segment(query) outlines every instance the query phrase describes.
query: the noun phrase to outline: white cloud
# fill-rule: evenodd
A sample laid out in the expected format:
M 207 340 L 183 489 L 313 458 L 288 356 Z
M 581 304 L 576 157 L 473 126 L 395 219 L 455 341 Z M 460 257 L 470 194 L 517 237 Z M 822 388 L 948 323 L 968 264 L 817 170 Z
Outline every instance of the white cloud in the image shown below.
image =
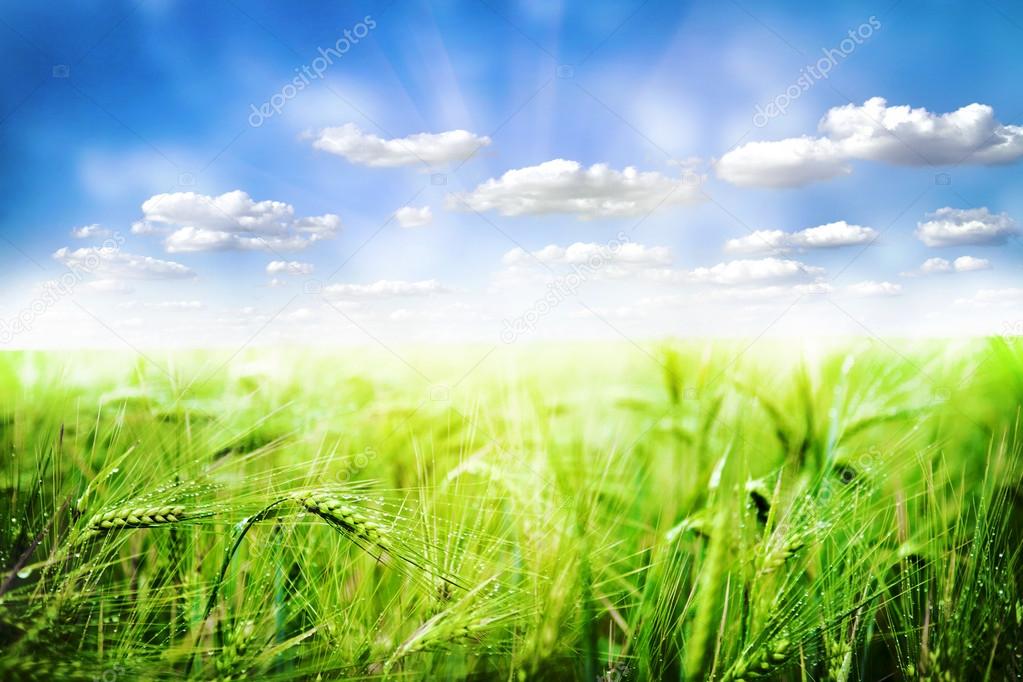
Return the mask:
M 972 297 L 964 298 L 960 298 L 955 301 L 957 304 L 983 307 L 998 306 L 1016 306 L 1023 302 L 1023 288 L 1004 288 L 1002 289 L 983 289 L 976 292 Z
M 824 269 L 793 260 L 772 258 L 754 259 L 735 260 L 718 264 L 712 267 L 697 268 L 688 273 L 688 278 L 692 281 L 731 285 L 809 277 L 816 277 L 824 274 Z
M 1006 243 L 1009 237 L 1019 234 L 1016 222 L 1005 213 L 993 214 L 985 207 L 974 209 L 959 209 L 944 207 L 928 215 L 929 220 L 919 223 L 915 234 L 925 245 L 933 247 L 965 245 L 1000 245 Z
M 919 270 L 919 274 L 935 274 L 957 272 L 966 272 L 990 269 L 991 265 L 989 260 L 967 256 L 962 256 L 951 261 L 938 257 L 927 259 L 921 266 Z M 916 273 L 903 273 L 909 277 Z
M 901 285 L 885 281 L 863 281 L 848 286 L 847 291 L 855 295 L 865 297 L 890 296 L 895 296 L 901 294 L 902 289 Z
M 204 305 L 201 301 L 193 300 L 181 300 L 179 301 L 165 301 L 149 303 L 145 304 L 147 308 L 170 311 L 186 311 L 203 309 Z
M 105 237 L 109 237 L 112 233 L 107 229 L 98 224 L 90 224 L 71 229 L 71 234 L 74 238 L 83 239 Z
M 72 251 L 64 247 L 53 253 L 53 258 L 69 268 L 93 273 L 102 280 L 110 280 L 133 279 L 137 280 L 186 279 L 195 277 L 194 271 L 179 263 L 126 253 L 114 247 L 94 247 L 82 248 Z
M 625 321 L 646 319 L 656 312 L 650 308 L 636 304 L 637 305 L 625 305 L 613 307 L 585 308 L 571 312 L 568 317 L 571 319 L 587 319 L 591 318 L 620 320 Z
M 503 268 L 494 274 L 493 284 L 499 289 L 515 288 L 550 283 L 552 278 L 578 277 L 582 280 L 618 280 L 645 276 L 649 279 L 656 279 L 661 272 L 674 272 L 665 267 L 672 263 L 672 251 L 666 246 L 647 246 L 617 238 L 605 243 L 576 242 L 566 246 L 551 244 L 532 252 L 518 247 L 507 251 L 502 258 Z
M 701 292 L 698 296 L 702 299 L 733 301 L 790 301 L 797 296 L 829 295 L 833 290 L 832 284 L 822 281 L 791 285 L 783 285 L 773 284 L 756 287 L 733 287 L 707 292 Z
M 283 234 L 293 219 L 294 209 L 288 203 L 273 201 L 255 201 L 244 191 L 236 190 L 217 196 L 210 196 L 189 192 L 183 192 L 155 195 L 142 203 L 143 216 L 148 222 L 175 225 L 193 225 L 208 229 L 276 235 Z
M 265 251 L 274 252 L 303 250 L 313 241 L 297 235 L 284 237 L 270 236 L 246 236 L 231 232 L 190 227 L 183 227 L 168 235 L 163 242 L 165 250 L 169 253 L 180 253 L 214 251 Z
M 850 104 L 830 109 L 819 125 L 819 130 L 842 147 L 843 151 L 852 158 L 867 159 L 903 165 L 959 164 L 964 162 L 985 165 L 1011 162 L 1023 156 L 1023 127 L 1001 124 L 995 119 L 992 107 L 977 103 L 970 104 L 950 113 L 938 114 L 905 105 L 889 106 L 884 98 L 873 97 L 860 106 Z
M 738 253 L 747 253 L 751 254 L 758 253 L 781 252 L 790 250 L 788 243 L 794 233 L 788 233 L 781 230 L 757 230 L 744 237 L 730 239 L 726 241 L 724 248 L 725 252 Z
M 136 329 L 144 326 L 145 322 L 141 317 L 132 317 L 130 318 L 124 318 L 113 321 L 112 325 L 116 328 L 123 329 Z
M 991 269 L 990 260 L 968 256 L 962 256 L 957 258 L 953 262 L 953 267 L 956 272 L 965 272 Z
M 439 133 L 419 133 L 402 138 L 384 139 L 374 134 L 362 132 L 355 124 L 350 123 L 321 130 L 314 142 L 314 147 L 343 157 L 352 163 L 374 167 L 393 167 L 425 163 L 429 165 L 467 159 L 480 149 L 492 143 L 489 137 L 476 135 L 466 130 L 455 130 Z
M 417 296 L 425 296 L 443 293 L 450 291 L 436 280 L 431 279 L 419 281 L 382 280 L 369 284 L 341 284 L 331 285 L 324 288 L 324 294 L 330 298 L 383 298 Z
M 936 257 L 927 259 L 920 267 L 920 272 L 924 274 L 944 273 L 953 271 L 953 266 L 951 262 L 943 258 Z
M 794 289 L 796 293 L 803 295 L 819 295 L 828 294 L 833 291 L 833 286 L 826 282 L 814 282 L 812 283 L 795 285 Z
M 786 232 L 779 230 L 758 230 L 745 237 L 728 240 L 725 245 L 725 250 L 730 252 L 745 253 L 784 252 L 793 249 L 817 249 L 832 248 L 870 243 L 878 235 L 874 229 L 848 223 L 844 221 L 838 221 L 793 232 Z
M 501 261 L 510 266 L 534 263 L 561 265 L 579 265 L 594 264 L 601 265 L 610 261 L 634 265 L 669 265 L 673 257 L 669 248 L 661 246 L 648 247 L 638 243 L 628 242 L 615 245 L 577 242 L 565 247 L 552 244 L 536 251 L 528 252 L 518 247 L 505 253 Z
M 426 206 L 419 208 L 409 206 L 405 206 L 395 212 L 395 217 L 402 228 L 411 228 L 423 226 L 432 223 L 432 211 L 430 207 Z
M 134 288 L 130 285 L 122 280 L 110 279 L 99 279 L 87 283 L 86 286 L 90 289 L 98 292 L 107 293 L 128 294 L 133 292 Z
M 291 275 L 306 275 L 311 274 L 314 270 L 314 265 L 309 263 L 294 261 L 289 261 L 273 260 L 266 267 L 267 274 L 274 275 L 282 274 Z
M 333 238 L 341 228 L 341 221 L 340 217 L 334 214 L 323 214 L 325 215 L 299 218 L 292 224 L 292 228 L 297 232 L 310 235 L 315 238 Z
M 144 220 L 140 220 L 132 223 L 130 230 L 132 234 L 141 235 L 149 235 L 166 233 L 167 229 Z
M 465 303 L 454 303 L 449 305 L 431 308 L 418 307 L 413 309 L 401 308 L 395 310 L 388 314 L 388 319 L 397 322 L 407 322 L 411 321 L 422 322 L 446 322 L 480 317 L 477 311 Z
M 855 159 L 876 161 L 899 165 L 957 165 L 963 163 L 986 165 L 1008 163 L 1023 157 L 1023 127 L 998 123 L 990 106 L 974 103 L 949 113 L 935 114 L 923 108 L 912 108 L 906 105 L 889 106 L 884 98 L 874 96 L 862 105 L 850 104 L 830 109 L 817 125 L 822 137 L 806 136 L 775 141 L 747 143 L 725 154 L 716 165 L 719 177 L 736 185 L 770 187 L 792 187 L 828 179 L 851 172 L 848 162 Z
M 228 250 L 300 250 L 319 240 L 334 237 L 341 226 L 341 219 L 335 214 L 296 218 L 291 204 L 277 201 L 254 201 L 245 191 L 235 190 L 215 197 L 189 192 L 153 195 L 142 204 L 143 219 L 134 223 L 130 231 L 135 234 L 167 234 L 163 244 L 168 252 L 182 252 Z
M 505 216 L 558 213 L 574 214 L 583 219 L 643 214 L 661 206 L 690 203 L 703 200 L 698 183 L 686 183 L 680 178 L 672 178 L 656 172 L 641 172 L 630 166 L 619 172 L 605 164 L 595 164 L 586 169 L 575 161 L 556 159 L 534 166 L 510 170 L 500 177 L 487 180 L 470 193 L 449 195 L 447 205 L 454 210 L 496 211 Z
M 719 178 L 738 186 L 779 187 L 795 187 L 851 173 L 851 168 L 833 143 L 829 139 L 804 137 L 775 141 L 751 142 L 740 146 L 724 155 L 716 164 L 716 171 Z

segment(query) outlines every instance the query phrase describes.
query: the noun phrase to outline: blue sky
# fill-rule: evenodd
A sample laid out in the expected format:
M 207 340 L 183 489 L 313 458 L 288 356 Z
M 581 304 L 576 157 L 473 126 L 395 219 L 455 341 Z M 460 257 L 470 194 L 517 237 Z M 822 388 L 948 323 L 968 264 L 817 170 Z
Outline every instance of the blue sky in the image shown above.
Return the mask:
M 270 342 L 446 341 L 683 335 L 836 334 L 933 335 L 1012 332 L 1023 297 L 1019 238 L 1023 100 L 1013 76 L 1023 65 L 1023 11 L 1011 3 L 863 2 L 805 9 L 804 3 L 540 2 L 327 3 L 303 5 L 227 2 L 2 3 L 4 97 L 0 105 L 0 174 L 8 192 L 0 218 L 0 339 L 10 346 Z M 826 78 L 807 72 L 831 53 Z M 320 51 L 345 46 L 324 66 Z M 272 116 L 252 113 L 276 101 Z M 762 113 L 774 101 L 785 112 Z

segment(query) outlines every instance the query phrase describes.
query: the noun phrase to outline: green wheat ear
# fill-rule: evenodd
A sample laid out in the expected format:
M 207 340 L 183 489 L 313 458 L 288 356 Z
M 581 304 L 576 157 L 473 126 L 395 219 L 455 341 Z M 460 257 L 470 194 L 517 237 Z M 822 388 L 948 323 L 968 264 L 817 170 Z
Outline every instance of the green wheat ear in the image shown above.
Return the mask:
M 124 528 L 142 528 L 179 522 L 187 518 L 185 506 L 172 505 L 171 506 L 122 508 L 95 515 L 89 520 L 88 529 L 98 532 L 102 532 Z
M 386 530 L 380 525 L 351 506 L 346 504 L 335 498 L 321 496 L 308 492 L 300 492 L 292 495 L 291 499 L 299 503 L 308 511 L 337 526 L 354 538 L 376 546 L 383 550 L 388 550 L 390 546 Z
M 177 505 L 122 507 L 93 515 L 73 545 L 95 539 L 103 535 L 117 532 L 122 530 L 161 527 L 206 516 L 210 513 L 189 513 L 185 506 Z
M 786 637 L 772 642 L 749 655 L 738 660 L 724 677 L 724 682 L 743 682 L 747 680 L 762 679 L 774 675 L 788 661 L 791 643 Z

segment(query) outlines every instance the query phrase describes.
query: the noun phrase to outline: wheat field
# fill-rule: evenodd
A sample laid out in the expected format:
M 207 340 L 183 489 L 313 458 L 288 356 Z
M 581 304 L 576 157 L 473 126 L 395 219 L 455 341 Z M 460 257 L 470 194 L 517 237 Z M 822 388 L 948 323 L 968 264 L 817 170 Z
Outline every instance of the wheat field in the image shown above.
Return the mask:
M 364 350 L 326 352 L 250 350 L 238 354 L 8 353 L 0 356 L 0 440 L 0 678 L 17 680 L 452 679 L 495 680 L 1009 680 L 1023 675 L 1021 404 L 1023 400 L 1023 343 L 991 339 L 965 342 L 846 341 L 824 348 L 778 343 L 688 342 L 540 345 L 524 348 L 401 349 L 398 355 Z

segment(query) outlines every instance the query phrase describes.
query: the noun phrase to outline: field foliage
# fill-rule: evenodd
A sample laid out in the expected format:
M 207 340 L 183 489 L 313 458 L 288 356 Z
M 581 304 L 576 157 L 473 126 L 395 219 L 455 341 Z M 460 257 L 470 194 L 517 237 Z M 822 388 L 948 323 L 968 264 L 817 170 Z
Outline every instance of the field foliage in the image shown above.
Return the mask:
M 307 351 L 181 352 L 170 355 L 8 353 L 0 366 L 0 678 L 45 680 L 282 679 L 713 680 L 1004 680 L 1023 675 L 1021 424 L 1023 344 L 996 339 L 967 342 L 849 342 L 822 347 L 732 342 L 426 349 Z

